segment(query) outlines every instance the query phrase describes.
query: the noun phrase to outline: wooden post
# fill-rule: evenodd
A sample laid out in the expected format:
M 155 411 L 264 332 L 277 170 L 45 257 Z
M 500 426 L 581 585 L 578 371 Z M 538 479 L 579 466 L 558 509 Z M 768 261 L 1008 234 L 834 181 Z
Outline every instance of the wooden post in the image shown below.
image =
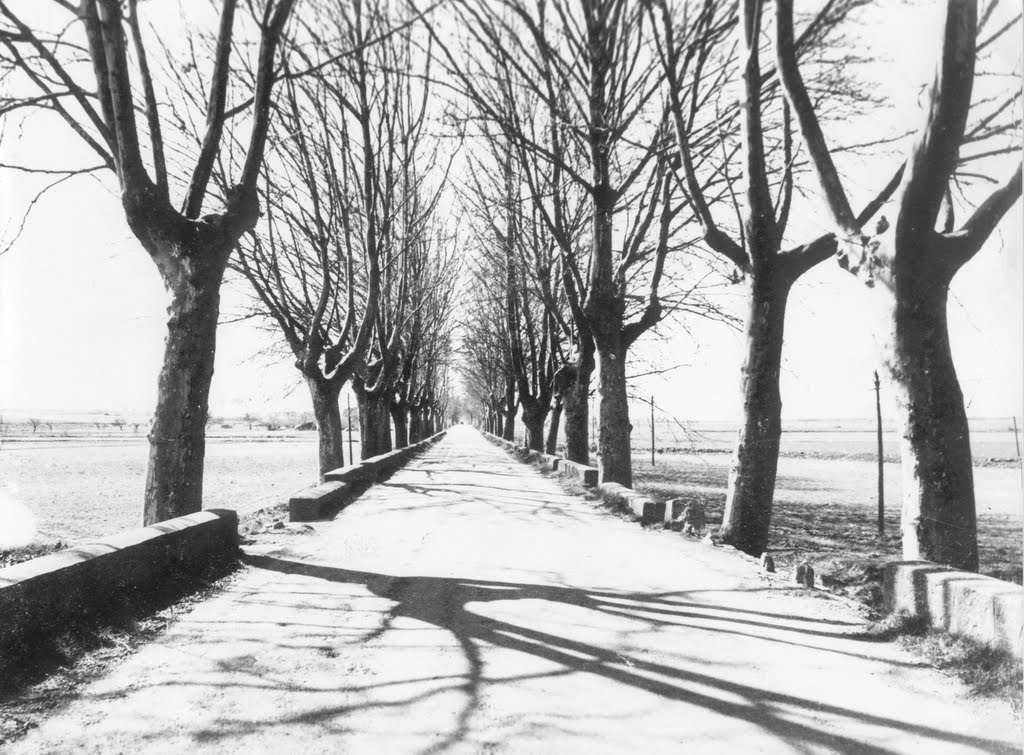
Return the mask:
M 878 489 L 878 535 L 884 535 L 884 467 L 882 421 L 880 402 L 880 382 L 877 370 L 874 370 L 874 388 L 876 396 L 877 440 Z
M 654 398 L 652 394 L 650 401 L 651 417 L 651 461 L 652 467 L 655 466 L 655 415 Z
M 596 418 L 594 410 L 594 401 L 589 398 L 589 411 L 591 423 L 591 429 L 590 436 L 588 440 L 588 445 L 595 446 L 595 448 L 597 443 L 596 424 Z
M 1018 436 L 1018 429 L 1015 415 L 1012 419 L 1013 423 L 1013 427 L 1016 450 L 1017 455 L 1019 461 L 1021 458 L 1021 453 L 1020 444 Z
M 352 419 L 350 402 L 351 398 L 351 393 L 346 393 L 347 405 L 348 436 L 349 456 L 350 463 L 354 463 L 352 427 L 351 419 Z

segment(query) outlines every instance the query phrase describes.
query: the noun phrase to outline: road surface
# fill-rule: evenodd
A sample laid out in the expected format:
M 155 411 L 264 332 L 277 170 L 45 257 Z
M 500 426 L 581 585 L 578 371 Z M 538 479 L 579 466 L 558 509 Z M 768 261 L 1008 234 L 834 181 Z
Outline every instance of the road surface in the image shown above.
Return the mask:
M 531 468 L 520 465 L 469 428 L 457 427 L 442 442 L 311 533 L 282 535 L 246 547 L 246 568 L 225 589 L 174 623 L 164 635 L 82 690 L 79 697 L 9 748 L 13 753 L 588 753 L 929 753 L 1020 752 L 1020 727 L 1003 705 L 965 698 L 965 689 L 890 643 L 863 640 L 864 619 L 850 605 L 815 591 L 800 591 L 728 550 L 704 546 L 677 533 L 648 531 L 572 496 Z

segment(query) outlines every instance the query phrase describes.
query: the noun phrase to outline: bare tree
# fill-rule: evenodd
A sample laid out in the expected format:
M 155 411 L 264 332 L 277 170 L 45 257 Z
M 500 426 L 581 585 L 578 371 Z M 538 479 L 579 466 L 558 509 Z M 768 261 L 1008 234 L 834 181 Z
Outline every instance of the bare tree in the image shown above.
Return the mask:
M 251 131 L 243 167 L 225 194 L 223 211 L 203 215 L 211 174 L 226 132 L 228 91 L 232 80 L 231 56 L 239 40 L 235 37 L 237 0 L 223 1 L 208 87 L 209 98 L 197 156 L 179 207 L 171 200 L 172 173 L 168 171 L 157 82 L 151 72 L 137 0 L 84 0 L 78 4 L 55 0 L 50 6 L 69 15 L 50 30 L 25 22 L 32 13 L 12 10 L 13 3 L 0 2 L 0 65 L 19 74 L 22 88 L 5 100 L 5 111 L 37 107 L 56 113 L 99 160 L 101 168 L 116 173 L 127 223 L 158 269 L 170 298 L 167 338 L 152 429 L 144 506 L 144 522 L 151 523 L 201 510 L 206 418 L 213 370 L 221 282 L 230 253 L 240 237 L 254 227 L 259 214 L 256 184 L 263 160 L 279 42 L 295 0 L 269 0 L 253 11 L 259 34 L 257 75 L 247 110 Z M 136 112 L 145 114 L 145 129 L 139 127 Z M 149 145 L 148 165 L 141 145 L 145 138 Z
M 745 327 L 746 353 L 742 369 L 742 419 L 729 476 L 727 500 L 720 533 L 723 541 L 756 556 L 767 548 L 781 433 L 781 398 L 779 386 L 787 300 L 792 287 L 803 274 L 836 253 L 836 237 L 828 234 L 785 248 L 798 166 L 789 111 L 780 98 L 774 70 L 762 66 L 761 22 L 766 7 L 760 2 L 735 3 L 704 0 L 695 14 L 687 4 L 675 15 L 667 0 L 659 0 L 648 7 L 657 35 L 658 54 L 668 82 L 668 101 L 679 159 L 675 174 L 701 226 L 704 243 L 737 271 L 734 280 L 749 284 Z M 802 55 L 822 48 L 829 40 L 829 35 L 861 0 L 828 0 L 803 31 L 797 45 Z M 832 65 L 818 74 L 818 87 L 835 91 L 835 100 L 864 100 L 857 89 L 835 79 L 851 60 L 832 51 Z M 723 104 L 720 95 L 739 75 L 740 102 Z M 867 217 L 878 208 L 881 197 L 866 208 Z M 741 191 L 735 185 L 741 175 L 745 181 Z M 882 198 L 895 188 L 891 181 Z M 738 31 L 738 44 L 729 42 Z
M 412 311 L 402 342 L 401 355 L 389 408 L 394 428 L 396 448 L 420 441 L 431 433 L 431 418 L 443 415 L 438 404 L 438 397 L 445 397 L 447 392 L 437 386 L 447 381 L 447 364 L 451 349 L 452 318 L 456 285 L 459 269 L 452 259 L 453 239 L 446 240 L 437 232 L 434 236 L 435 249 L 433 253 L 419 260 L 413 277 L 415 284 L 411 290 Z
M 776 24 L 777 63 L 784 88 L 827 204 L 839 246 L 839 264 L 870 286 L 883 317 L 876 333 L 884 365 L 899 407 L 903 477 L 902 533 L 905 559 L 926 559 L 972 571 L 978 569 L 978 557 L 972 460 L 964 400 L 953 364 L 946 318 L 948 290 L 955 273 L 980 250 L 1004 215 L 1021 196 L 1021 165 L 957 227 L 950 191 L 962 150 L 994 114 L 986 108 L 979 125 L 970 125 L 978 52 L 994 38 L 978 41 L 978 3 L 971 0 L 946 1 L 935 78 L 926 94 L 924 121 L 908 150 L 903 175 L 894 197 L 895 221 L 880 220 L 873 229 L 866 228 L 863 219 L 854 215 L 842 180 L 837 170 L 794 55 L 792 0 L 778 0 Z M 1019 96 L 1019 90 L 1003 100 L 1011 105 Z M 1018 26 L 1020 15 L 1016 15 L 1006 29 Z M 1019 147 L 1009 146 L 995 152 L 1018 151 Z
M 33 433 L 36 433 L 41 422 L 40 418 L 29 417 L 28 421 L 32 429 Z
M 434 30 L 460 91 L 474 106 L 473 120 L 485 120 L 528 159 L 519 161 L 545 222 L 556 236 L 566 228 L 554 219 L 555 207 L 535 188 L 544 184 L 528 173 L 535 163 L 560 175 L 552 183 L 571 182 L 587 197 L 589 250 L 577 250 L 573 239 L 561 239 L 563 271 L 580 341 L 579 368 L 570 380 L 578 385 L 588 375 L 588 339 L 599 356 L 600 428 L 600 467 L 602 480 L 631 484 L 631 451 L 625 364 L 631 345 L 660 321 L 667 308 L 661 293 L 669 251 L 685 246 L 678 233 L 687 218 L 670 175 L 663 83 L 642 5 L 621 0 L 587 0 L 578 5 L 562 0 L 529 4 L 521 0 L 509 0 L 495 7 L 480 0 L 459 0 L 454 9 L 473 47 L 462 63 Z M 515 100 L 527 95 L 543 105 L 537 110 L 564 128 L 538 129 L 522 120 L 520 109 L 507 107 L 510 91 Z M 573 145 L 560 151 L 551 149 L 556 134 L 563 134 Z M 577 402 L 586 392 L 573 391 Z

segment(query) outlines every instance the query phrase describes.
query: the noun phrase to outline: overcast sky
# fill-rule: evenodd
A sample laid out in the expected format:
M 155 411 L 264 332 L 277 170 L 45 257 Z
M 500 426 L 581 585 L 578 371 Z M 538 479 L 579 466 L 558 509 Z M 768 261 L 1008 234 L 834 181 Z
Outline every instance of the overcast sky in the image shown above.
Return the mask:
M 162 353 L 166 299 L 157 272 L 125 224 L 112 176 L 99 181 L 81 177 L 51 192 L 35 210 L 17 245 L 0 259 L 0 408 L 6 412 L 104 410 L 145 417 L 152 411 Z M 874 409 L 870 375 L 876 364 L 863 286 L 829 260 L 797 283 L 789 304 L 782 390 L 785 418 L 870 416 Z M 978 417 L 1021 416 L 1024 390 L 1024 265 L 1022 261 L 1022 217 L 1019 202 L 989 245 L 955 278 L 948 315 L 954 352 L 970 416 Z M 645 372 L 653 365 L 686 365 L 636 385 L 637 394 L 655 394 L 657 402 L 682 419 L 730 419 L 736 415 L 743 336 L 722 326 L 696 323 L 691 337 L 677 331 L 673 337 L 642 339 L 632 372 Z M 256 354 L 276 343 L 249 323 L 223 325 L 220 330 L 210 411 L 215 415 L 239 415 L 247 411 L 306 410 L 310 402 L 294 368 L 277 345 L 277 360 Z M 932 37 L 927 23 L 918 23 L 922 6 L 914 6 L 891 25 L 889 36 L 874 43 L 890 51 L 892 70 L 902 71 L 902 77 L 888 77 L 887 86 L 901 105 L 884 118 L 912 124 L 918 119 L 917 94 L 929 75 Z M 0 150 L 3 162 L 25 164 L 79 154 L 74 137 L 59 124 L 39 122 L 21 140 L 7 133 Z M 15 226 L 36 182 L 32 177 L 0 170 L 1 225 Z M 881 171 L 875 166 L 854 170 L 853 183 L 879 187 L 896 166 Z M 235 310 L 243 294 L 228 287 L 224 295 L 225 314 Z M 734 295 L 737 314 L 742 312 L 740 289 Z M 1008 177 L 1013 163 L 1007 159 L 1002 167 Z M 804 212 L 813 227 L 813 209 Z

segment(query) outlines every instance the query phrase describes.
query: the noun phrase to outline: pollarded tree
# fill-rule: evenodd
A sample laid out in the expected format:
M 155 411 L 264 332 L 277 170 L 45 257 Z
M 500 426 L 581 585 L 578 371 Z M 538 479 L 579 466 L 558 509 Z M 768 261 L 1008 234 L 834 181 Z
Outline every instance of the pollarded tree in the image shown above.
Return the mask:
M 436 213 L 444 182 L 432 193 L 427 194 L 425 180 L 410 162 L 403 162 L 393 176 L 385 179 L 386 183 L 393 181 L 401 199 L 395 206 L 381 238 L 385 256 L 381 271 L 381 302 L 374 321 L 374 333 L 369 350 L 353 377 L 353 389 L 359 406 L 363 459 L 392 450 L 391 421 L 391 405 L 404 374 L 404 357 L 410 346 L 410 338 L 415 320 L 430 307 L 435 290 L 447 284 L 448 268 L 452 259 L 449 241 L 442 237 Z M 421 322 L 427 332 L 445 329 L 446 322 Z M 432 410 L 432 395 L 419 408 Z
M 437 377 L 442 370 L 439 366 L 447 363 L 453 319 L 455 287 L 459 270 L 453 259 L 452 244 L 439 233 L 433 233 L 424 249 L 428 254 L 415 255 L 410 277 L 414 285 L 410 288 L 411 307 L 401 340 L 400 360 L 389 402 L 389 408 L 394 429 L 396 447 L 400 448 L 423 439 L 429 430 Z M 434 247 L 430 248 L 431 237 Z
M 302 71 L 284 71 L 287 81 L 276 121 L 276 149 L 266 168 L 268 216 L 257 232 L 242 242 L 236 268 L 248 279 L 264 311 L 276 321 L 309 388 L 319 433 L 319 462 L 321 475 L 344 464 L 344 427 L 338 402 L 341 390 L 364 365 L 380 315 L 383 280 L 393 262 L 396 216 L 405 211 L 419 187 L 415 176 L 423 137 L 428 93 L 413 76 L 429 66 L 429 61 L 412 54 L 412 28 L 406 19 L 390 17 L 384 4 L 369 2 L 342 13 L 330 3 L 314 4 L 302 20 L 312 41 L 301 49 Z M 319 37 L 330 29 L 330 44 Z M 339 46 L 351 52 L 339 59 Z
M 501 290 L 495 290 L 494 282 L 501 273 L 493 267 L 494 255 L 474 254 L 468 263 L 469 288 L 473 293 L 463 305 L 460 321 L 461 344 L 458 349 L 460 370 L 470 396 L 475 400 L 486 431 L 510 440 L 514 437 L 515 399 L 515 385 L 508 353 L 507 319 L 504 314 L 505 297 Z M 485 237 L 483 241 L 489 247 L 493 242 Z
M 464 193 L 464 202 L 470 207 L 480 264 L 490 282 L 486 295 L 493 295 L 504 320 L 502 333 L 507 354 L 506 364 L 512 380 L 526 433 L 526 445 L 533 450 L 545 450 L 544 426 L 555 395 L 554 373 L 567 360 L 561 346 L 562 333 L 548 307 L 558 294 L 550 291 L 550 281 L 538 280 L 551 266 L 558 249 L 538 212 L 536 203 L 523 200 L 524 185 L 510 146 L 500 135 L 490 134 L 484 126 L 484 149 L 469 162 L 470 189 Z M 557 435 L 557 414 L 551 434 Z M 541 288 L 546 281 L 548 285 L 547 297 Z
M 260 212 L 256 185 L 264 156 L 280 40 L 296 0 L 268 0 L 257 8 L 248 4 L 259 36 L 255 82 L 241 120 L 251 131 L 240 172 L 232 177 L 221 211 L 203 214 L 213 169 L 223 142 L 232 137 L 226 105 L 233 78 L 231 56 L 241 45 L 235 31 L 244 24 L 236 0 L 223 0 L 209 78 L 205 126 L 197 136 L 198 152 L 186 183 L 167 168 L 161 100 L 182 101 L 181 92 L 168 91 L 158 95 L 161 82 L 152 75 L 138 0 L 84 0 L 78 3 L 54 0 L 43 10 L 35 0 L 16 10 L 14 2 L 0 2 L 0 64 L 8 73 L 4 113 L 27 108 L 54 112 L 118 180 L 126 222 L 159 271 L 169 297 L 167 335 L 152 426 L 143 517 L 147 524 L 201 510 L 209 390 L 213 373 L 221 284 L 230 254 L 241 236 L 254 228 Z M 172 188 L 182 192 L 179 204 L 172 199 Z M 137 124 L 137 113 L 144 114 L 145 128 Z
M 978 570 L 978 558 L 973 471 L 966 411 L 951 353 L 946 315 L 949 288 L 955 274 L 980 250 L 1005 214 L 1021 196 L 1021 166 L 957 227 L 950 189 L 962 151 L 993 118 L 1019 101 L 1019 88 L 1001 100 L 1008 104 L 986 109 L 971 126 L 972 104 L 992 105 L 987 97 L 975 97 L 977 52 L 993 39 L 978 41 L 978 9 L 975 0 L 949 0 L 944 4 L 936 74 L 924 100 L 924 120 L 908 150 L 902 179 L 894 197 L 894 222 L 880 222 L 871 230 L 854 214 L 800 72 L 794 49 L 791 0 L 777 0 L 776 38 L 777 64 L 786 94 L 825 197 L 839 244 L 838 263 L 869 285 L 882 318 L 875 331 L 882 362 L 898 402 L 903 471 L 902 549 L 906 559 L 923 558 L 963 569 Z M 1019 152 L 1019 145 L 985 150 L 994 153 Z M 1000 133 L 1014 137 L 1020 125 Z M 1019 13 L 1005 28 L 1019 25 Z
M 832 233 L 787 247 L 785 241 L 792 208 L 797 157 L 794 151 L 790 114 L 780 99 L 775 72 L 762 66 L 761 23 L 767 5 L 760 0 L 745 0 L 741 4 L 704 0 L 696 12 L 684 5 L 682 15 L 674 14 L 667 0 L 648 5 L 652 24 L 658 31 L 658 54 L 668 82 L 670 109 L 679 161 L 676 176 L 701 225 L 705 245 L 741 272 L 737 277 L 749 285 L 745 326 L 746 353 L 742 369 L 742 419 L 728 480 L 728 492 L 720 535 L 725 542 L 756 556 L 767 549 L 781 433 L 781 397 L 779 385 L 787 301 L 792 287 L 802 275 L 834 254 L 838 245 Z M 803 52 L 819 49 L 859 0 L 828 0 L 803 31 L 797 47 Z M 720 92 L 734 86 L 739 72 L 739 105 L 721 105 Z M 896 184 L 892 182 L 864 211 L 863 219 L 869 218 Z M 821 87 L 835 86 L 832 69 L 819 73 Z M 733 184 L 743 176 L 742 198 L 734 202 L 724 201 L 740 193 Z M 858 96 L 857 89 L 847 86 L 842 96 L 847 101 Z M 735 231 L 728 230 L 729 217 L 736 214 Z M 738 31 L 739 44 L 729 43 Z
M 577 259 L 563 260 L 577 296 L 586 283 L 580 307 L 573 309 L 582 343 L 590 336 L 598 354 L 600 404 L 599 445 L 601 479 L 630 485 L 632 480 L 630 432 L 625 361 L 634 342 L 659 322 L 665 311 L 661 288 L 669 251 L 682 246 L 677 236 L 685 208 L 670 177 L 665 111 L 661 99 L 663 83 L 642 4 L 625 0 L 545 1 L 534 4 L 513 0 L 496 5 L 480 0 L 459 0 L 454 10 L 470 43 L 466 64 L 450 50 L 436 27 L 432 29 L 458 87 L 473 107 L 472 120 L 484 119 L 518 151 L 555 167 L 588 198 L 588 250 Z M 537 129 L 521 121 L 521 108 L 507 108 L 508 93 L 522 93 L 542 105 L 539 116 L 565 125 L 564 134 L 575 146 L 560 153 L 549 148 L 551 129 Z M 583 155 L 581 163 L 564 157 L 569 155 Z

